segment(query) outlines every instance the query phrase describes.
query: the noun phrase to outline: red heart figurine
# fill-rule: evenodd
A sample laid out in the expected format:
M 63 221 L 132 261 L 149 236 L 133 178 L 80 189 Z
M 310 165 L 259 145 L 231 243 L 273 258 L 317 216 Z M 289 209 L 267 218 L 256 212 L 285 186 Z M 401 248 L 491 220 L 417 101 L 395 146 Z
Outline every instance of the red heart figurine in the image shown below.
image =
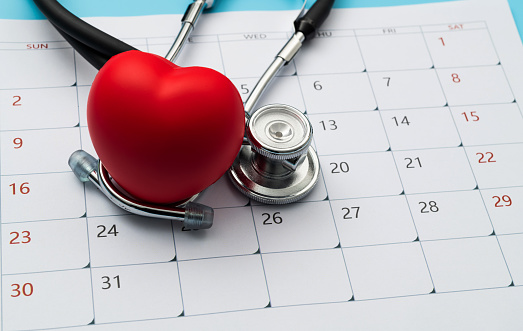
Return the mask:
M 87 115 L 89 132 L 96 151 L 102 162 L 115 181 L 125 190 L 137 199 L 162 204 L 172 203 L 186 199 L 211 185 L 224 174 L 233 162 L 242 144 L 245 122 L 242 100 L 234 85 L 223 75 L 211 69 L 200 67 L 180 67 L 159 56 L 139 51 L 129 51 L 114 56 L 101 68 L 92 85 L 88 100 Z

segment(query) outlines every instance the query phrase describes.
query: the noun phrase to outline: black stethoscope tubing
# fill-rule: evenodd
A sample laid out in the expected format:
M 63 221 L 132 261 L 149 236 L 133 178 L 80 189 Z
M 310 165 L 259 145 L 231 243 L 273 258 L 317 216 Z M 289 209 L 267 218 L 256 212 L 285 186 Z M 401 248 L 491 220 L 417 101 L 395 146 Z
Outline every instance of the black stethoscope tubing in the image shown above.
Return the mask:
M 37 6 L 50 22 L 58 31 L 90 64 L 99 69 L 113 56 L 126 51 L 137 49 L 85 22 L 70 12 L 55 0 L 33 0 Z

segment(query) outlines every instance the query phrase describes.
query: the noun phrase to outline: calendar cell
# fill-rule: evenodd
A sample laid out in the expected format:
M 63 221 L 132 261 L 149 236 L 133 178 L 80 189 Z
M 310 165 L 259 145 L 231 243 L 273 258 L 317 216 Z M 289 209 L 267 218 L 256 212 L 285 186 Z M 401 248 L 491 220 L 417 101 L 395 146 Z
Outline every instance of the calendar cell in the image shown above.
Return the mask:
M 336 224 L 342 247 L 360 246 L 371 245 L 410 242 L 416 240 L 417 235 L 407 202 L 404 196 L 393 196 L 391 197 L 382 197 L 359 199 L 340 200 L 332 201 L 331 204 Z
M 512 281 L 497 240 L 495 236 L 487 237 L 445 240 L 422 242 L 422 245 L 425 255 L 435 287 L 436 292 L 461 291 L 487 288 L 504 287 L 509 286 Z
M 353 112 L 355 113 L 311 115 L 308 115 L 313 127 L 315 141 L 319 155 L 341 154 L 350 153 L 387 151 L 390 148 L 379 112 Z
M 425 33 L 426 42 L 436 68 L 445 67 L 461 67 L 487 65 L 495 65 L 499 63 L 499 60 L 491 40 L 488 30 L 484 29 L 479 29 L 475 30 L 445 31 Z
M 86 220 L 82 219 L 4 224 L 2 226 L 2 273 L 7 274 L 35 272 L 84 268 L 89 264 L 89 256 Z
M 409 70 L 407 71 L 397 71 L 377 72 L 369 73 L 370 80 L 376 97 L 379 109 L 389 109 L 442 107 L 446 105 L 446 101 L 436 74 L 435 70 Z
M 394 156 L 403 185 L 406 194 L 411 194 L 462 190 L 472 190 L 477 186 L 467 158 L 462 148 L 446 148 L 444 149 L 416 150 L 408 151 L 394 152 Z
M 328 194 L 330 199 L 361 198 L 366 197 L 396 195 L 401 194 L 403 190 L 393 158 L 390 152 L 376 153 L 350 154 L 320 157 L 320 163 L 323 172 Z
M 183 308 L 179 281 L 177 263 L 167 263 L 99 268 L 92 268 L 92 284 L 94 301 L 95 323 L 105 323 L 160 318 L 176 317 L 183 313 Z
M 167 220 L 146 218 L 134 215 L 127 215 L 125 216 L 115 216 L 88 218 L 89 241 L 90 245 L 91 266 L 96 267 L 131 264 L 145 263 L 166 262 L 173 260 L 175 257 L 175 252 L 171 222 Z
M 523 186 L 523 173 L 520 166 L 523 161 L 523 144 L 509 144 L 505 145 L 495 145 L 471 147 L 465 148 L 478 184 L 480 189 L 496 188 L 500 187 L 519 186 Z
M 91 291 L 91 278 L 89 269 L 13 275 L 3 275 L 2 280 L 2 293 L 3 327 L 10 330 L 28 330 L 67 327 L 86 325 L 93 321 L 93 303 Z
M 258 251 L 258 243 L 254 226 L 252 213 L 250 207 L 236 208 L 215 209 L 214 223 L 213 221 L 212 231 L 188 230 L 175 223 L 175 238 L 178 261 L 185 260 L 240 255 L 253 254 Z
M 284 45 L 287 39 L 286 34 L 267 34 L 262 33 L 258 34 L 247 34 L 239 36 L 237 40 L 232 40 L 228 39 L 236 36 L 220 36 L 220 44 L 226 76 L 230 78 L 260 77 L 264 72 Z M 281 70 L 279 76 L 289 76 L 297 73 L 293 62 L 291 62 Z M 259 39 L 254 38 L 258 35 Z
M 204 190 L 198 198 L 197 202 L 203 204 L 207 205 L 213 208 L 241 207 L 249 204 L 249 199 L 235 188 L 227 174 L 226 174 L 219 179 L 219 180 L 209 187 Z
M 373 92 L 366 73 L 360 73 L 358 74 L 339 74 L 327 75 L 299 76 L 300 83 L 308 114 L 329 113 L 335 113 L 351 111 L 374 110 L 377 108 Z
M 367 36 L 358 36 L 358 40 L 366 67 L 369 72 L 374 71 L 417 69 L 430 69 L 433 65 L 422 34 L 420 32 L 416 33 L 392 34 Z
M 523 250 L 523 234 L 517 234 L 515 235 L 508 235 L 498 236 L 498 240 L 510 272 L 512 278 L 515 285 L 523 285 L 523 261 L 521 258 L 521 253 Z
M 423 294 L 428 294 L 433 290 L 433 286 L 420 244 L 416 243 L 409 243 L 363 247 L 349 248 L 344 248 L 343 250 L 354 294 L 354 299 L 359 300 L 372 299 Z
M 392 150 L 402 150 L 430 148 L 457 147 L 462 143 L 448 108 L 421 108 L 419 109 L 414 109 L 383 111 L 382 114 L 383 121 Z
M 224 73 L 223 62 L 221 58 L 220 48 L 216 38 L 214 36 L 215 42 L 210 42 L 208 38 L 211 36 L 206 36 L 206 42 L 190 42 L 185 45 L 179 57 L 176 61 L 176 65 L 183 67 L 197 66 L 211 68 L 223 74 Z M 167 43 L 165 44 L 149 45 L 149 52 L 156 54 L 164 58 L 172 45 Z M 192 39 L 200 39 L 201 37 L 196 36 Z
M 301 250 L 335 248 L 339 242 L 330 206 L 328 201 L 321 202 L 313 202 L 299 203 L 288 205 L 272 205 L 256 206 L 252 207 L 261 253 Z
M 82 86 L 91 85 L 95 77 L 98 72 L 99 71 L 95 68 L 80 55 L 75 51 L 75 63 L 77 82 L 77 86 Z
M 519 233 L 523 233 L 523 220 L 521 216 L 523 213 L 523 187 L 509 187 L 497 189 L 481 190 L 481 193 L 495 231 L 496 235 L 504 234 Z
M 420 240 L 450 239 L 455 238 L 487 236 L 493 233 L 493 229 L 489 217 L 483 203 L 482 198 L 478 190 L 470 191 L 438 193 L 411 195 L 407 196 Z
M 184 261 L 178 263 L 184 306 L 185 316 L 201 314 L 260 308 L 266 307 L 270 304 L 260 254 L 246 256 Z
M 452 106 L 459 106 L 485 104 L 510 103 L 514 101 L 514 96 L 509 85 L 501 65 L 489 66 L 463 68 L 441 69 L 437 70 L 438 75 L 449 105 Z
M 85 209 L 83 185 L 75 176 L 72 172 L 62 173 L 10 176 L 1 176 L 1 183 L 2 187 L 1 202 L 2 206 L 1 213 L 2 223 L 72 218 L 78 218 L 85 214 Z
M 64 49 L 24 50 L 0 50 L 0 89 L 25 88 L 64 87 L 74 85 L 76 81 L 74 67 L 74 57 L 72 48 L 66 48 Z M 20 65 L 12 65 L 16 63 Z M 23 66 L 23 70 L 19 69 Z
M 299 82 L 297 76 L 284 76 L 280 77 L 275 77 L 271 84 L 269 89 L 263 93 L 256 105 L 255 109 L 268 104 L 284 104 L 292 106 L 303 112 L 305 111 L 305 106 L 302 95 Z M 233 79 L 232 81 L 238 90 L 243 101 L 245 101 L 252 91 L 258 80 L 253 78 L 242 78 L 240 79 Z
M 320 31 L 315 38 L 305 43 L 299 55 L 295 59 L 296 67 L 299 75 L 333 74 L 344 73 L 352 73 L 363 72 L 365 69 L 360 50 L 355 37 L 345 34 L 351 34 L 347 31 Z
M 519 143 L 523 142 L 523 119 L 519 107 L 515 102 L 510 104 L 482 105 L 458 107 L 452 107 L 451 109 L 454 120 L 458 129 L 464 146 L 492 144 L 515 143 Z
M 352 292 L 341 250 L 337 249 L 329 250 L 307 251 L 298 252 L 263 254 L 263 261 L 272 307 L 302 304 L 307 304 L 349 301 L 352 297 Z
M 64 88 L 30 89 L 16 90 L 0 90 L 0 130 L 16 130 L 73 127 L 79 123 L 76 91 L 76 87 L 66 87 Z
M 71 153 L 80 148 L 80 137 L 78 128 L 68 128 L 66 129 L 36 130 L 26 131 L 10 131 L 1 133 L 1 139 L 2 143 L 1 148 L 1 165 L 2 175 L 23 174 L 50 172 L 66 172 L 70 170 L 67 161 Z M 53 147 L 54 157 L 48 158 L 48 150 Z

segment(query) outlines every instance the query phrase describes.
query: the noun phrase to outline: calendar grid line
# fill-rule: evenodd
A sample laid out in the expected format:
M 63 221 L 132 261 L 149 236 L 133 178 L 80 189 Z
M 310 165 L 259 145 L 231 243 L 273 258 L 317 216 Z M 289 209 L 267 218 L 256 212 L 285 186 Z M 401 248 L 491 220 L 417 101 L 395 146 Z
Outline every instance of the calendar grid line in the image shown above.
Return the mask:
M 226 77 L 226 67 L 225 65 L 223 53 L 222 46 L 219 39 L 217 38 L 218 49 L 220 57 L 220 61 L 223 69 L 223 73 Z
M 258 251 L 257 251 L 260 257 L 260 260 L 263 272 L 264 279 L 265 283 L 265 287 L 266 289 L 269 302 L 269 304 L 272 304 L 271 295 L 268 283 L 267 275 L 265 265 L 263 259 L 263 255 L 261 251 L 261 247 L 257 228 L 255 222 L 254 209 L 253 211 L 253 207 L 251 202 L 249 205 L 250 208 L 253 225 L 254 230 L 258 247 Z M 249 255 L 256 255 L 256 253 L 252 254 Z M 248 199 L 251 200 L 253 199 Z
M 320 154 L 318 155 L 324 157 L 329 156 L 347 155 L 364 154 L 384 153 L 389 152 L 411 152 L 427 150 L 437 150 L 450 149 L 463 148 L 465 149 L 475 147 L 487 147 L 496 146 L 515 145 L 519 145 L 523 144 L 523 141 L 519 142 L 500 143 L 486 144 L 478 144 L 462 145 L 464 144 L 453 146 L 435 147 L 404 149 L 377 150 L 372 151 L 354 152 L 348 152 L 336 154 Z
M 339 249 L 340 249 L 344 264 L 347 277 L 348 278 L 349 286 L 352 296 L 350 300 L 348 301 L 354 300 L 354 291 L 349 270 L 349 267 L 346 260 L 344 250 L 343 252 L 343 247 L 341 243 L 341 240 L 335 218 L 334 211 L 332 207 L 331 201 L 329 199 L 329 206 L 331 213 L 332 217 L 332 221 L 334 225 L 339 244 Z M 336 249 L 336 246 L 335 248 L 332 249 Z
M 180 292 L 180 296 L 182 308 L 182 314 L 184 314 L 185 310 L 185 305 L 184 301 L 183 290 L 181 282 L 180 270 L 179 265 L 178 250 L 176 246 L 176 240 L 174 228 L 174 221 L 170 221 L 171 223 L 171 230 L 175 252 L 177 270 L 178 280 L 178 284 Z M 168 261 L 170 262 L 166 262 L 166 263 L 170 263 L 173 261 Z M 141 264 L 137 264 L 137 265 L 141 265 L 144 263 L 139 263 Z
M 87 242 L 87 251 L 89 262 L 89 272 L 91 285 L 92 313 L 93 318 L 93 322 L 96 320 L 95 305 L 94 288 L 92 270 L 90 267 L 92 262 L 91 255 L 91 245 L 88 226 L 87 217 L 85 217 L 85 234 Z M 76 111 L 80 119 L 80 107 L 79 102 L 78 85 L 75 89 L 76 95 Z M 83 195 L 84 209 L 87 215 L 87 211 L 86 188 L 84 182 L 82 186 Z M 73 52 L 74 68 L 75 77 L 75 81 L 78 81 L 78 77 L 76 61 L 77 61 L 77 56 L 76 52 Z M 78 126 L 78 137 L 80 144 L 81 148 L 83 148 L 83 144 L 81 132 L 81 128 Z
M 495 228 L 490 214 L 486 206 L 483 195 L 480 195 L 483 203 L 491 225 L 493 230 L 494 235 L 496 239 L 496 242 L 498 246 L 503 259 L 503 261 L 505 264 L 506 270 L 508 273 L 511 280 L 511 283 L 514 284 L 514 278 L 507 262 L 507 260 L 505 256 L 505 252 L 503 250 L 499 241 L 499 239 L 497 233 L 495 233 Z

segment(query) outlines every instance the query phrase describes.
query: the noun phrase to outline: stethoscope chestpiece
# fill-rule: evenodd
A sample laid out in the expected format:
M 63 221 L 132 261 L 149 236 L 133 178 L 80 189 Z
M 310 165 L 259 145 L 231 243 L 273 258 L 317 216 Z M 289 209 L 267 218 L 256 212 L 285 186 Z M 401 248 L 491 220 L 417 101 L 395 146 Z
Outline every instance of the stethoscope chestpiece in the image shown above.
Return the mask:
M 235 161 L 229 171 L 229 176 L 236 187 L 247 196 L 259 202 L 270 204 L 283 204 L 295 202 L 301 199 L 309 193 L 318 181 L 320 165 L 317 155 L 311 144 L 312 140 L 312 127 L 308 119 L 298 110 L 288 105 L 272 104 L 260 108 L 249 118 L 246 128 L 246 135 L 249 145 L 243 145 Z

